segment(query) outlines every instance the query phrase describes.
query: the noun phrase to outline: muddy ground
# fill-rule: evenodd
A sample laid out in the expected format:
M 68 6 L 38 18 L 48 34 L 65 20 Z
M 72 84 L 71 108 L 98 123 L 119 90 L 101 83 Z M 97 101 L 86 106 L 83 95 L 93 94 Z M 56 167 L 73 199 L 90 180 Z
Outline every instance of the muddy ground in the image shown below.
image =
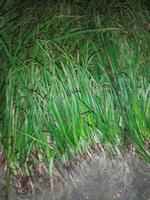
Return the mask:
M 150 165 L 145 164 L 143 161 L 134 156 L 128 153 L 123 156 L 119 155 L 111 156 L 111 160 L 107 154 L 102 154 L 100 158 L 97 154 L 94 156 L 88 165 L 84 165 L 80 168 L 76 167 L 73 177 L 68 176 L 67 173 L 64 176 L 65 181 L 61 183 L 61 181 L 56 184 L 53 192 L 51 192 L 49 179 L 41 177 L 35 177 L 34 190 L 27 190 L 21 194 L 17 194 L 15 189 L 12 186 L 9 196 L 9 200 L 58 200 L 150 200 Z M 3 198 L 3 193 L 4 179 L 1 171 L 0 186 L 0 200 L 4 199 Z

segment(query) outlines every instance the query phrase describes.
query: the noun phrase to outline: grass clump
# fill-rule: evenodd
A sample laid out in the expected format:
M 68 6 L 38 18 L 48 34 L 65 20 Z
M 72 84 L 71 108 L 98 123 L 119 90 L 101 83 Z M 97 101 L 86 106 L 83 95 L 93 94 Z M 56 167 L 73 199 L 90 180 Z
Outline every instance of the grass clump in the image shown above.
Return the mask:
M 0 98 L 1 106 L 0 110 L 1 118 L 0 134 L 1 134 L 3 150 L 7 161 L 8 166 L 12 169 L 17 169 L 21 170 L 23 174 L 30 174 L 33 169 L 33 163 L 44 163 L 51 173 L 56 159 L 65 165 L 78 154 L 81 154 L 87 150 L 94 144 L 100 143 L 104 145 L 111 144 L 116 149 L 126 144 L 133 144 L 140 153 L 141 156 L 149 162 L 149 147 L 150 127 L 149 123 L 150 119 L 150 65 L 149 54 L 150 50 L 148 44 L 150 39 L 149 34 L 149 12 L 139 3 L 135 8 L 130 1 L 114 3 L 113 0 L 108 7 L 108 2 L 104 3 L 102 9 L 98 10 L 94 1 L 91 1 L 88 5 L 83 1 L 73 3 L 59 2 L 55 5 L 51 2 L 51 7 L 47 0 L 47 8 L 40 2 L 29 8 L 28 2 L 25 10 L 22 4 L 8 4 L 0 16 L 5 20 L 0 24 L 1 86 L 1 94 Z

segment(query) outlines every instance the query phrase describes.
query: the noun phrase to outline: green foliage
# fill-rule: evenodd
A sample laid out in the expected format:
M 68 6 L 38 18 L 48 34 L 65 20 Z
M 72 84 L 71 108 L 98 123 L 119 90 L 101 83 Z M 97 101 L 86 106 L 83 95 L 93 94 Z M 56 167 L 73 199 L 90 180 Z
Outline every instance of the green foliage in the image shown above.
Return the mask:
M 72 4 L 65 2 L 50 5 L 46 7 L 41 4 L 37 6 L 24 8 L 20 3 L 17 7 L 13 7 L 11 3 L 9 9 L 0 16 L 4 20 L 0 22 L 0 54 L 1 64 L 0 69 L 1 73 L 0 88 L 2 92 L 0 96 L 1 107 L 0 112 L 1 117 L 0 132 L 2 143 L 8 164 L 13 168 L 20 168 L 25 173 L 29 173 L 33 163 L 43 162 L 51 171 L 53 162 L 56 158 L 65 164 L 76 155 L 85 151 L 94 144 L 101 143 L 105 145 L 110 144 L 115 148 L 121 147 L 128 142 L 134 144 L 140 155 L 149 162 L 149 150 L 146 144 L 150 138 L 150 73 L 149 44 L 150 40 L 149 33 L 149 15 L 139 2 L 138 7 L 133 7 L 131 2 L 119 3 L 112 3 L 110 7 L 106 4 L 101 10 L 97 10 L 97 6 L 89 7 L 86 12 L 84 8 L 85 4 L 81 2 Z M 95 5 L 93 0 L 90 4 Z

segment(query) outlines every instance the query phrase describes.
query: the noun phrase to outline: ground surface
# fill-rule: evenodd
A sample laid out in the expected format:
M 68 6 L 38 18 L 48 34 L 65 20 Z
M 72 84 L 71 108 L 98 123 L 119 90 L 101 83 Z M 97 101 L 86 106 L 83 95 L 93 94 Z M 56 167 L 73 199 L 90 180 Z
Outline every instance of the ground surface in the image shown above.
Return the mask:
M 64 184 L 58 184 L 54 192 L 50 192 L 50 184 L 46 179 L 38 178 L 35 185 L 35 193 L 33 197 L 30 191 L 28 191 L 21 195 L 16 194 L 15 190 L 12 187 L 9 197 L 10 200 L 30 200 L 28 199 L 37 200 L 114 200 L 150 200 L 150 166 L 147 165 L 142 161 L 137 158 L 127 154 L 124 157 L 120 156 L 116 156 L 112 159 L 105 155 L 100 156 L 102 157 L 95 156 L 91 161 L 88 166 L 82 166 L 82 169 L 77 168 L 74 176 L 71 181 L 71 179 L 65 175 L 66 180 Z M 3 191 L 3 179 L 1 176 L 0 193 L 0 199 L 2 199 Z

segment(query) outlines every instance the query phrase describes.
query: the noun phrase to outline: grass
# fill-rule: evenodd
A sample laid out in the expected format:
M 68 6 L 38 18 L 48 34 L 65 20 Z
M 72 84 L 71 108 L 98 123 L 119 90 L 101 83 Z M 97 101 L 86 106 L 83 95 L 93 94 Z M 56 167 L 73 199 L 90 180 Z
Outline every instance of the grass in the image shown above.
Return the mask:
M 59 160 L 62 164 L 66 164 L 78 155 L 88 151 L 91 146 L 98 143 L 104 144 L 104 148 L 110 145 L 115 149 L 121 148 L 128 144 L 133 144 L 141 157 L 148 162 L 150 161 L 150 154 L 148 145 L 150 137 L 150 82 L 150 49 L 149 24 L 150 16 L 148 11 L 140 1 L 135 6 L 133 1 L 120 2 L 108 4 L 108 1 L 97 4 L 93 0 L 88 3 L 84 1 L 76 1 L 72 4 L 65 2 L 59 2 L 55 4 L 52 2 L 46 1 L 46 9 L 40 1 L 29 6 L 27 1 L 25 5 L 18 2 L 7 1 L 4 6 L 4 9 L 0 16 L 1 20 L 0 25 L 0 54 L 1 64 L 0 68 L 1 74 L 0 87 L 1 91 L 0 101 L 1 105 L 0 112 L 1 119 L 0 124 L 0 135 L 2 139 L 1 145 L 5 155 L 6 164 L 9 170 L 25 175 L 30 175 L 34 170 L 34 164 L 44 163 L 51 175 L 55 168 L 55 160 Z

